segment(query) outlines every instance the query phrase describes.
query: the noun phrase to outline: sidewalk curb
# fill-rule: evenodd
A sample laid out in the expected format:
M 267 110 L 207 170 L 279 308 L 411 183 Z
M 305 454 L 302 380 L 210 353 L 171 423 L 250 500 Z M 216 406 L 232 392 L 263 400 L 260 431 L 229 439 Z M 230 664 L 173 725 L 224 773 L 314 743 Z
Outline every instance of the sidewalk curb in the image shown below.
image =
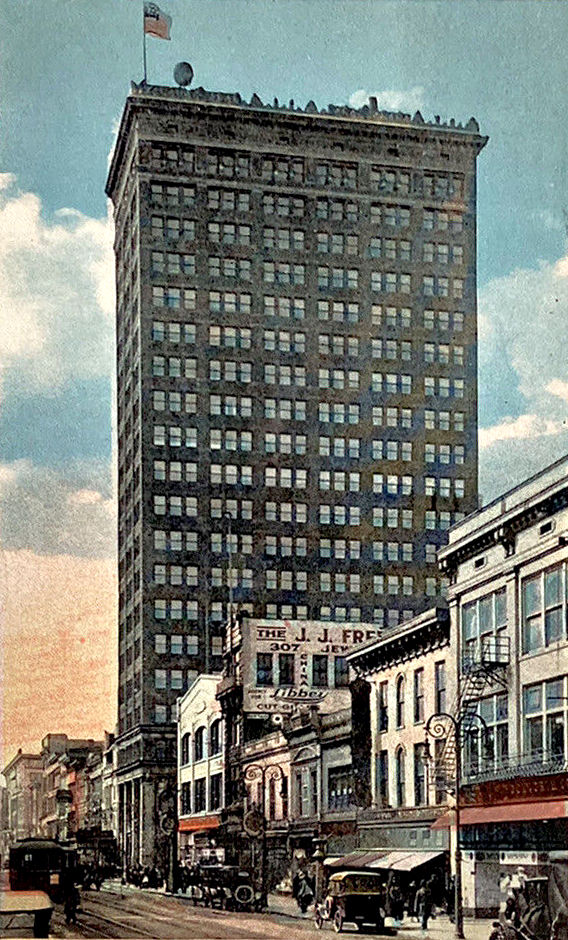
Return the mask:
M 190 901 L 191 899 L 188 895 L 171 892 L 164 888 L 152 888 L 146 887 L 142 888 L 128 883 L 124 884 L 118 879 L 107 879 L 101 887 L 101 892 L 107 890 L 119 891 L 131 894 L 148 894 L 172 898 L 184 901 Z M 277 904 L 271 904 L 271 898 L 277 898 L 277 895 L 269 895 L 269 905 L 267 910 L 261 913 L 272 914 L 302 921 L 308 921 L 312 919 L 312 914 L 302 914 L 299 910 L 287 911 Z

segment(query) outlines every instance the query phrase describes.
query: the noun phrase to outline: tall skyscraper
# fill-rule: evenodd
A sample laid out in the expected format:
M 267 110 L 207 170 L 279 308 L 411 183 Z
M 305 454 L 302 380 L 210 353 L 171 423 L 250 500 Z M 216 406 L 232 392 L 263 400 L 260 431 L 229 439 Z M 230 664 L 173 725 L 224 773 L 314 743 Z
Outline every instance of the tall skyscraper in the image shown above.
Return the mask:
M 175 700 L 195 674 L 219 670 L 228 604 L 245 606 L 253 617 L 372 622 L 385 629 L 437 602 L 443 589 L 434 559 L 450 524 L 477 508 L 476 158 L 486 141 L 473 118 L 466 126 L 378 111 L 375 98 L 364 108 L 264 105 L 256 95 L 246 104 L 239 95 L 133 84 L 124 112 L 106 186 L 115 208 L 116 233 L 119 484 L 119 765 L 123 846 L 129 857 L 148 859 L 156 845 L 141 829 L 142 814 L 160 816 L 159 790 L 173 761 Z

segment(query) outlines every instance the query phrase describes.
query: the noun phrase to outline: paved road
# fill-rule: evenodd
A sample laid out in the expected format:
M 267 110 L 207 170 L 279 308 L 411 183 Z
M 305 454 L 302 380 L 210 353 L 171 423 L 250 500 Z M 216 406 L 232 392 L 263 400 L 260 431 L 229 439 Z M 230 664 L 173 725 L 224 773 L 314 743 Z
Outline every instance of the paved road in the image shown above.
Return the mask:
M 253 940 L 306 940 L 314 930 L 313 923 L 271 914 L 261 915 L 210 910 L 201 906 L 194 907 L 191 902 L 162 895 L 113 889 L 96 892 L 83 892 L 77 925 L 66 927 L 60 906 L 55 912 L 52 921 L 52 935 L 61 938 L 133 938 L 154 938 L 158 940 L 169 940 L 201 938 L 205 940 L 239 940 L 244 937 Z

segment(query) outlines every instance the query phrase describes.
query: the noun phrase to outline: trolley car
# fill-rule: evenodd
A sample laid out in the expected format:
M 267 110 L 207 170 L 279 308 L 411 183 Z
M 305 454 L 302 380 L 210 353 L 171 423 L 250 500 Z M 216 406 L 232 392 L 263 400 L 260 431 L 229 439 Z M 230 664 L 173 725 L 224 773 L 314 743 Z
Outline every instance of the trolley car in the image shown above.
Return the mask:
M 20 841 L 10 848 L 9 866 L 10 870 L 10 887 L 12 891 L 44 891 L 54 903 L 63 901 L 70 885 L 75 881 L 77 865 L 77 854 L 75 850 L 68 849 L 53 841 L 44 839 L 31 838 Z

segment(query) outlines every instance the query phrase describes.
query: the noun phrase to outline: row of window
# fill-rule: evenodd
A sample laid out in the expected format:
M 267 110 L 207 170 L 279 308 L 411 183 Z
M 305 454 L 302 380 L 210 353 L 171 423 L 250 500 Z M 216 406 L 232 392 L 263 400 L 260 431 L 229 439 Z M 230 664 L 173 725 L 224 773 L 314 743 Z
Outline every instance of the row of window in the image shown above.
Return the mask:
M 152 304 L 156 308 L 183 309 L 193 313 L 197 308 L 197 289 L 154 285 L 152 289 Z M 252 294 L 232 291 L 208 291 L 208 308 L 210 313 L 229 315 L 234 314 L 250 315 L 252 303 Z M 423 296 L 463 298 L 463 279 L 454 278 L 450 281 L 447 277 L 424 275 L 422 284 Z M 411 274 L 391 272 L 373 272 L 371 276 L 371 288 L 373 292 L 394 293 L 411 293 Z M 332 269 L 320 267 L 318 271 L 318 288 L 358 288 L 358 273 L 356 269 Z M 265 310 L 268 316 L 287 316 L 286 308 L 295 319 L 305 319 L 305 298 L 288 298 L 289 304 L 275 303 L 286 298 L 265 297 Z M 330 320 L 330 313 L 335 313 L 339 322 L 358 322 L 359 308 L 348 309 L 352 304 L 334 310 L 328 300 L 318 306 L 318 320 Z M 295 284 L 303 283 L 302 272 L 293 272 L 271 276 L 269 282 Z M 433 328 L 437 312 L 429 310 L 424 315 L 425 329 Z M 339 311 L 343 312 L 343 321 L 339 320 Z M 449 319 L 449 312 L 445 311 L 446 317 L 441 319 Z M 295 280 L 285 279 L 293 276 Z M 440 324 L 440 329 L 446 328 Z
M 428 786 L 428 772 L 425 747 L 425 743 L 417 743 L 411 752 L 413 776 L 413 800 L 411 805 L 406 780 L 406 770 L 407 756 L 403 747 L 399 747 L 393 755 L 386 750 L 380 750 L 377 759 L 377 795 L 379 804 L 390 806 L 426 805 L 429 799 Z M 445 794 L 440 781 L 436 780 L 435 802 L 440 803 L 444 801 Z M 394 756 L 394 787 L 391 788 L 389 769 Z
M 316 218 L 334 222 L 359 222 L 360 204 L 348 200 L 317 198 L 315 210 Z M 196 200 L 196 187 L 151 183 L 151 201 L 156 206 L 169 205 L 173 206 L 194 207 Z M 207 208 L 224 212 L 251 212 L 250 192 L 209 188 L 207 192 Z M 463 216 L 460 212 L 423 208 L 422 213 L 422 226 L 424 230 L 448 231 L 459 235 L 463 230 Z M 410 226 L 411 210 L 407 206 L 378 204 L 370 204 L 369 211 L 371 221 L 376 224 L 404 228 Z M 301 198 L 278 197 L 268 194 L 263 204 L 264 214 L 273 215 L 303 217 L 305 201 Z M 250 227 L 230 225 L 230 229 L 247 228 L 250 240 Z M 212 241 L 211 227 L 220 225 L 212 222 L 209 230 Z
M 318 508 L 319 525 L 361 526 L 362 513 L 359 506 L 320 504 Z M 197 518 L 197 497 L 167 496 L 155 494 L 154 499 L 154 510 L 156 515 L 185 516 L 189 518 Z M 412 529 L 414 516 L 413 509 L 393 507 L 373 507 L 371 516 L 373 528 L 393 528 Z M 266 501 L 265 506 L 265 519 L 269 521 L 292 522 L 299 524 L 307 523 L 307 504 L 300 502 L 282 502 Z M 222 518 L 225 513 L 230 511 L 233 518 L 252 520 L 253 508 L 252 500 L 224 500 L 216 498 L 210 500 L 210 518 Z M 446 530 L 453 524 L 463 519 L 464 514 L 460 512 L 426 510 L 424 516 L 424 525 L 427 530 L 441 529 Z
M 222 720 L 220 719 L 214 719 L 208 729 L 203 725 L 196 728 L 193 734 L 193 749 L 191 746 L 192 737 L 190 733 L 183 733 L 181 741 L 181 765 L 186 765 L 194 761 L 200 761 L 207 757 L 213 757 L 219 755 L 222 751 Z
M 250 384 L 252 380 L 252 362 L 209 360 L 209 380 Z M 189 414 L 196 414 L 197 396 L 194 392 L 163 391 L 159 389 L 153 392 L 152 408 L 157 411 L 185 412 Z M 267 363 L 264 367 L 264 384 L 271 385 L 306 387 L 306 368 L 302 366 L 279 365 Z M 404 374 L 373 372 L 371 379 L 371 390 L 376 393 L 412 395 L 412 376 Z M 427 375 L 424 379 L 425 395 L 429 397 L 464 398 L 465 382 L 463 378 L 433 377 Z M 358 389 L 360 373 L 355 371 L 322 369 L 318 369 L 318 388 L 339 390 Z M 356 424 L 359 420 L 359 405 L 323 402 L 318 405 L 319 422 L 345 423 L 346 413 L 349 423 Z M 221 412 L 221 395 L 210 395 L 210 414 L 227 414 L 227 396 Z M 153 356 L 153 377 L 165 377 L 166 363 L 164 357 Z M 168 377 L 180 377 L 181 360 L 176 357 L 168 357 Z M 195 378 L 196 360 L 187 358 L 184 362 L 186 378 Z M 236 409 L 237 398 L 229 396 Z M 240 408 L 242 413 L 244 399 L 240 399 Z
M 155 653 L 161 655 L 182 655 L 185 653 L 192 656 L 198 655 L 200 646 L 200 637 L 196 634 L 192 635 L 182 634 L 154 634 Z M 223 636 L 212 636 L 210 644 L 210 651 L 212 655 L 217 656 L 222 655 L 223 649 Z
M 185 532 L 177 530 L 154 530 L 153 544 L 156 551 L 179 551 L 194 552 L 198 551 L 198 533 L 193 531 Z M 234 554 L 251 555 L 253 551 L 253 535 L 245 533 L 230 533 L 214 532 L 210 534 L 210 550 L 216 554 Z M 264 551 L 267 556 L 292 557 L 307 557 L 307 538 L 302 536 L 274 535 L 266 535 L 264 539 Z M 362 542 L 358 539 L 338 539 L 320 538 L 318 542 L 318 550 L 320 558 L 325 559 L 329 558 L 356 560 L 361 558 Z M 412 542 L 391 542 L 372 541 L 372 556 L 374 561 L 413 562 L 414 547 Z M 427 563 L 435 563 L 437 547 L 434 543 L 427 543 L 424 547 L 424 558 Z
M 374 303 L 371 307 L 371 321 L 373 326 L 397 329 L 412 329 L 412 311 L 410 307 L 386 306 Z M 196 343 L 196 324 L 154 320 L 152 326 L 152 338 L 155 342 L 184 343 Z M 317 305 L 318 320 L 342 323 L 358 323 L 360 319 L 360 306 L 358 302 L 318 300 Z M 246 327 L 209 325 L 209 345 L 233 348 L 250 349 L 252 330 Z M 305 319 L 306 307 L 304 298 L 264 296 L 264 314 L 268 317 L 301 320 Z M 464 315 L 460 312 L 438 311 L 427 309 L 422 316 L 423 329 L 454 333 L 463 331 Z M 318 350 L 321 355 L 346 355 L 358 356 L 358 337 L 348 337 L 345 347 L 346 338 L 340 335 L 330 337 L 318 336 Z M 286 352 L 286 338 L 280 333 L 278 339 L 278 350 Z M 434 361 L 444 361 L 445 348 L 440 347 L 442 353 L 434 351 Z M 272 337 L 265 331 L 264 342 L 270 342 Z M 302 344 L 301 336 L 296 334 L 293 341 Z M 424 358 L 431 355 L 431 350 L 424 348 Z M 170 297 L 175 300 L 175 294 Z
M 170 689 L 182 692 L 190 686 L 194 680 L 195 674 L 193 670 L 187 671 L 190 673 L 188 677 L 184 676 L 184 670 L 178 669 L 168 669 L 158 668 L 154 670 L 154 688 L 159 691 Z M 197 649 L 195 646 L 195 652 L 191 652 L 188 647 L 188 655 L 197 655 Z
M 295 682 L 299 681 L 300 659 L 292 653 L 281 653 L 277 654 L 263 652 L 257 653 L 256 666 L 256 686 L 294 686 Z M 349 672 L 345 657 L 341 656 L 331 656 L 324 654 L 311 654 L 308 661 L 308 681 L 311 686 L 320 688 L 335 687 L 346 687 L 349 682 Z
M 253 443 L 252 432 L 243 430 L 214 428 L 210 430 L 209 446 L 211 450 L 251 452 Z M 264 432 L 264 451 L 268 454 L 278 453 L 286 455 L 295 454 L 301 456 L 306 454 L 307 436 L 299 433 L 280 433 Z M 318 452 L 320 456 L 359 459 L 361 455 L 361 438 L 318 436 Z M 413 453 L 413 442 L 407 441 L 372 439 L 370 451 L 374 460 L 411 462 Z M 192 482 L 196 480 L 197 464 L 158 460 L 154 464 L 154 479 Z M 448 445 L 435 445 L 428 443 L 425 448 L 426 462 L 431 463 L 437 460 L 444 464 L 452 463 L 452 448 Z M 453 449 L 453 463 L 463 464 L 465 457 L 464 445 L 456 445 Z M 438 429 L 450 430 L 449 413 L 445 412 L 438 415 Z M 392 422 L 399 420 L 398 409 L 388 409 L 386 417 L 388 427 L 397 427 Z M 463 413 L 454 413 L 453 431 L 463 431 Z M 435 417 L 431 418 L 426 426 L 431 429 L 435 428 Z M 154 436 L 165 442 L 165 429 Z M 435 416 L 435 412 L 426 412 L 431 415 Z
M 311 609 L 311 617 L 322 621 L 343 622 L 372 622 L 378 626 L 391 628 L 415 616 L 415 612 L 411 609 L 387 608 L 379 606 L 366 610 L 364 619 L 362 609 L 358 604 L 349 604 L 331 605 L 325 604 Z M 264 607 L 264 617 L 269 620 L 286 619 L 309 620 L 309 610 L 306 604 L 286 604 L 266 603 Z M 193 616 L 187 617 L 184 607 L 179 616 L 177 605 L 170 609 L 166 600 L 162 599 L 157 620 L 171 619 L 178 620 L 188 619 L 197 620 L 197 602 L 187 602 L 191 605 L 195 605 L 195 617 L 193 613 L 194 607 L 188 608 Z M 225 624 L 228 612 L 226 603 L 214 600 L 209 602 L 207 609 L 208 618 L 213 624 Z M 222 638 L 211 637 L 211 643 L 216 642 L 215 650 L 222 650 Z M 177 616 L 171 618 L 169 613 L 172 608 Z M 215 653 L 211 655 L 220 655 L 220 651 Z
M 156 145 L 152 145 L 152 163 L 160 167 L 183 167 L 184 171 L 194 173 L 200 170 L 208 176 L 221 177 L 225 179 L 243 179 L 258 176 L 265 182 L 283 184 L 312 183 L 320 188 L 357 189 L 360 182 L 360 167 L 354 163 L 316 161 L 308 170 L 304 157 L 279 155 L 256 158 L 249 153 L 209 149 L 199 164 L 194 150 L 188 146 Z M 381 194 L 397 193 L 406 196 L 413 194 L 428 196 L 438 199 L 463 198 L 465 187 L 464 174 L 449 172 L 419 171 L 390 166 L 370 165 L 369 170 L 369 188 Z
M 183 816 L 192 813 L 200 813 L 209 812 L 218 809 L 222 806 L 222 773 L 216 773 L 209 777 L 209 788 L 207 788 L 207 778 L 199 778 L 193 782 L 193 803 L 192 799 L 192 782 L 182 782 L 180 796 L 180 811 Z
M 156 276 L 168 273 L 195 277 L 196 271 L 195 254 L 152 252 L 152 274 Z M 306 280 L 306 269 L 304 264 L 291 264 L 284 262 L 264 261 L 263 266 L 263 281 L 268 284 L 304 286 Z M 340 289 L 359 290 L 359 269 L 317 266 L 317 286 L 321 289 Z M 210 278 L 224 277 L 247 281 L 252 280 L 251 260 L 212 256 L 208 260 L 208 274 Z M 153 286 L 152 291 L 152 305 L 177 309 L 183 306 L 187 310 L 196 310 L 196 290 L 173 287 Z M 412 289 L 411 273 L 372 271 L 370 285 L 373 292 L 410 294 Z M 446 276 L 424 275 L 422 279 L 422 293 L 427 296 L 463 298 L 464 278 L 450 278 Z M 216 307 L 218 302 L 210 295 L 217 293 L 209 291 L 210 309 L 214 313 L 213 302 Z M 375 257 L 380 248 L 375 248 Z
M 390 715 L 394 705 L 394 726 L 398 729 L 404 728 L 407 716 L 405 700 L 407 680 L 402 674 L 396 679 L 393 690 L 392 683 L 387 680 L 379 683 L 378 690 L 377 715 L 377 731 L 384 732 L 389 730 Z M 425 684 L 424 667 L 414 670 L 412 682 L 412 719 L 414 723 L 422 723 L 425 719 Z M 445 712 L 447 704 L 447 685 L 445 661 L 436 662 L 434 668 L 434 684 L 435 712 Z M 390 700 L 394 690 L 394 703 Z

